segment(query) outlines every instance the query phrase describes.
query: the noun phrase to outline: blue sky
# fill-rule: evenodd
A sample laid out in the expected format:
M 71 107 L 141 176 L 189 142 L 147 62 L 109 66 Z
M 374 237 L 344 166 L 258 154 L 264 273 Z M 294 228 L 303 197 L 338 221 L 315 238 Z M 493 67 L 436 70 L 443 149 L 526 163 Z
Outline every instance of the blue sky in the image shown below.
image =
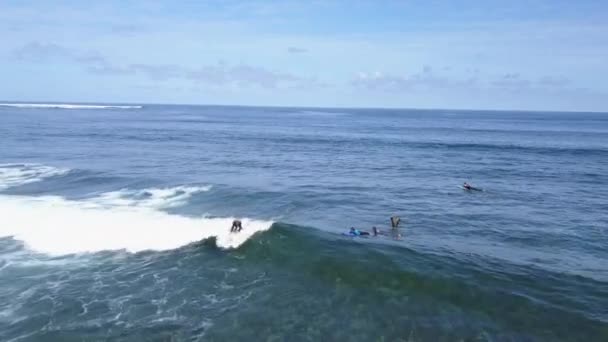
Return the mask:
M 0 99 L 14 101 L 126 102 L 304 106 L 440 108 L 560 110 L 608 111 L 608 1 L 526 0 L 399 1 L 325 0 L 295 1 L 107 1 L 88 4 L 83 1 L 5 1 L 0 1 Z

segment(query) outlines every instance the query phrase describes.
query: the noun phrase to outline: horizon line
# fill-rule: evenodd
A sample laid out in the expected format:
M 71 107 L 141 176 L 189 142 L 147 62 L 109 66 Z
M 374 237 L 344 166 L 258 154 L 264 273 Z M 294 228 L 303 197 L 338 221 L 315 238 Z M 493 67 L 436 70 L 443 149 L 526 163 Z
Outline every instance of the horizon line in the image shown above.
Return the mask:
M 426 107 L 390 107 L 368 106 L 355 107 L 353 106 L 322 106 L 282 105 L 265 105 L 243 104 L 232 104 L 175 103 L 145 102 L 108 102 L 102 101 L 98 102 L 86 101 L 12 101 L 0 100 L 0 105 L 26 105 L 30 104 L 39 105 L 87 105 L 91 106 L 98 105 L 102 105 L 151 106 L 189 106 L 212 107 L 232 107 L 255 108 L 273 108 L 296 109 L 323 109 L 338 110 L 342 109 L 351 110 L 379 110 L 428 111 L 439 111 L 443 110 L 460 111 L 487 112 L 511 112 L 534 113 L 578 113 L 601 114 L 608 114 L 608 111 L 592 111 L 570 110 L 532 109 L 507 109 L 487 108 L 483 109 L 461 108 L 445 108 L 438 107 L 434 108 Z

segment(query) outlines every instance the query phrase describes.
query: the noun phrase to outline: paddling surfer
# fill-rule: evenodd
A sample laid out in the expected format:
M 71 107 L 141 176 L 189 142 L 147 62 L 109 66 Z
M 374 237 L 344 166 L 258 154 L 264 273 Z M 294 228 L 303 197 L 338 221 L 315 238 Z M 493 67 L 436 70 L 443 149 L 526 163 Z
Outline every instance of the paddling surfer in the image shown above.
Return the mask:
M 349 233 L 350 235 L 355 236 L 366 236 L 370 235 L 370 233 L 365 231 L 361 231 L 352 227 L 351 226 Z

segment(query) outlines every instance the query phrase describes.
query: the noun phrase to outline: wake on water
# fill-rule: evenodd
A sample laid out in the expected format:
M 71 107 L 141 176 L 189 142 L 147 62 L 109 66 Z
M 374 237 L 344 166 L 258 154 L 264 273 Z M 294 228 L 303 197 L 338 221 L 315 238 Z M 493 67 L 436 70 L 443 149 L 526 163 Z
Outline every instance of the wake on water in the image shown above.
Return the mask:
M 137 252 L 147 250 L 165 250 L 177 248 L 194 242 L 215 237 L 217 245 L 222 248 L 236 248 L 256 233 L 270 229 L 273 222 L 249 219 L 241 219 L 245 229 L 238 234 L 230 233 L 230 228 L 233 218 L 186 217 L 167 213 L 163 209 L 184 205 L 193 194 L 209 191 L 210 187 L 197 187 L 179 186 L 162 189 L 156 188 L 139 190 L 125 189 L 109 192 L 83 200 L 70 200 L 57 196 L 28 196 L 0 195 L 0 237 L 12 237 L 24 243 L 28 249 L 53 255 L 94 252 L 106 250 L 126 250 L 130 252 Z M 0 165 L 0 190 L 34 182 L 59 175 L 64 175 L 70 171 L 41 165 L 21 164 Z

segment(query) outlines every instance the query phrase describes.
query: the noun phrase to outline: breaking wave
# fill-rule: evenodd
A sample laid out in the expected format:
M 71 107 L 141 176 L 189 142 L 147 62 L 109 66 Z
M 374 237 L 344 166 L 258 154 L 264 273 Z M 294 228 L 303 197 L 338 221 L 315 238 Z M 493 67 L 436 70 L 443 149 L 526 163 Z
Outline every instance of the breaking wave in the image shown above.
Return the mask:
M 138 190 L 125 189 L 103 193 L 97 196 L 80 200 L 71 200 L 58 196 L 26 196 L 0 195 L 0 237 L 11 237 L 24 243 L 26 247 L 35 251 L 56 255 L 95 252 L 106 250 L 125 250 L 131 252 L 172 249 L 205 239 L 214 238 L 218 247 L 225 248 L 236 248 L 256 233 L 270 229 L 273 222 L 246 218 L 241 219 L 244 229 L 239 233 L 230 233 L 230 227 L 234 217 L 214 218 L 202 216 L 190 217 L 167 213 L 163 209 L 184 205 L 192 195 L 210 190 L 210 186 L 179 186 L 175 187 L 142 189 Z M 42 180 L 46 178 L 67 173 L 69 170 L 40 165 L 12 164 L 0 166 L 0 190 Z
M 23 108 L 38 108 L 61 109 L 140 109 L 144 107 L 140 105 L 96 105 L 74 104 L 49 104 L 27 103 L 0 103 L 0 106 L 8 107 Z
M 63 175 L 69 172 L 69 169 L 59 168 L 36 164 L 0 164 L 0 190 L 40 181 L 45 178 Z
M 117 191 L 107 192 L 102 194 L 96 198 L 93 204 L 105 207 L 143 207 L 161 209 L 176 207 L 186 204 L 189 198 L 195 194 L 211 190 L 211 186 L 177 186 L 166 188 L 155 188 L 135 190 L 129 189 L 122 189 Z

